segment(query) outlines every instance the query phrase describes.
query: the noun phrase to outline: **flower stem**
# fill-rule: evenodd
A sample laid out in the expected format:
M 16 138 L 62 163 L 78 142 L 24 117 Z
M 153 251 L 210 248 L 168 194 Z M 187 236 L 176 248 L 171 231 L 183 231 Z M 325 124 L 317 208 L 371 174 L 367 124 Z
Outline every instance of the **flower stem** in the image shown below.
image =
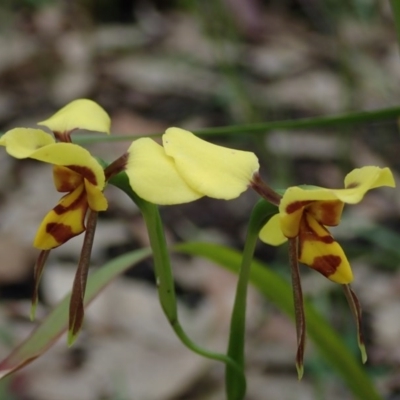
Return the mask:
M 282 196 L 275 191 L 263 181 L 259 173 L 257 171 L 253 176 L 253 178 L 250 184 L 250 187 L 254 190 L 263 198 L 272 204 L 279 206 Z
M 243 371 L 236 362 L 226 355 L 212 352 L 202 348 L 196 344 L 187 336 L 180 323 L 178 318 L 177 303 L 171 265 L 162 223 L 158 208 L 157 206 L 142 199 L 135 193 L 131 189 L 127 175 L 123 172 L 111 178 L 110 183 L 124 191 L 137 205 L 141 211 L 146 224 L 151 245 L 153 252 L 154 266 L 159 299 L 163 310 L 171 326 L 178 337 L 184 345 L 194 352 L 207 358 L 222 362 L 234 369 L 238 380 L 245 382 L 245 377 Z
M 105 178 L 107 182 L 110 179 L 114 176 L 121 172 L 125 169 L 129 155 L 127 152 L 106 167 L 104 170 Z
M 247 233 L 246 240 L 239 272 L 233 309 L 231 318 L 230 333 L 227 355 L 233 359 L 244 370 L 245 358 L 244 352 L 245 342 L 245 329 L 246 315 L 247 291 L 250 275 L 251 266 L 259 232 L 262 227 L 276 211 L 276 208 L 266 201 L 260 200 L 255 206 L 250 217 Z M 225 378 L 227 398 L 229 399 L 240 400 L 244 398 L 246 389 L 242 382 L 237 379 L 237 372 L 227 364 Z

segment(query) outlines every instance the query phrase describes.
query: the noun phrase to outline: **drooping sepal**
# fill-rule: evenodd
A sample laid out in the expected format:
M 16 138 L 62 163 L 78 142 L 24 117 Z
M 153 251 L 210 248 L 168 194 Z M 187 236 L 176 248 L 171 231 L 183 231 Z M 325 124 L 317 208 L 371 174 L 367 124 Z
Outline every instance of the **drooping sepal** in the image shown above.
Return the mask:
M 34 286 L 32 296 L 30 316 L 31 322 L 35 319 L 38 300 L 39 287 L 41 278 L 44 268 L 46 262 L 50 251 L 48 250 L 44 250 L 40 252 L 40 253 L 35 264 L 33 274 L 34 272 Z
M 298 261 L 298 247 L 297 238 L 289 239 L 289 254 L 291 273 L 294 304 L 295 317 L 297 340 L 296 365 L 299 380 L 302 378 L 304 370 L 303 364 L 306 338 L 306 327 L 303 296 Z
M 68 340 L 68 345 L 71 346 L 77 338 L 82 327 L 84 318 L 84 299 L 92 249 L 97 221 L 98 213 L 94 211 L 89 211 L 86 223 L 87 227 L 82 248 L 78 266 L 74 279 L 70 302 L 69 315 Z
M 349 305 L 356 323 L 357 331 L 357 335 L 358 345 L 360 350 L 362 362 L 366 364 L 367 358 L 367 354 L 363 336 L 362 327 L 362 309 L 358 298 L 354 292 L 349 285 L 343 285 L 344 292 Z

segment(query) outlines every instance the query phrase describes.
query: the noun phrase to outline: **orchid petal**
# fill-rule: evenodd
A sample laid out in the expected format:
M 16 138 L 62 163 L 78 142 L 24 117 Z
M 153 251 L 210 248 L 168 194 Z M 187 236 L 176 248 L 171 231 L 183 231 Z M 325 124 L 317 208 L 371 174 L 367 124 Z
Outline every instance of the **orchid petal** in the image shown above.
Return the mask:
M 104 189 L 105 179 L 104 172 L 102 167 L 94 157 L 85 149 L 78 145 L 70 143 L 56 143 L 53 137 L 47 133 L 39 129 L 21 128 L 16 128 L 9 131 L 0 138 L 0 145 L 5 146 L 8 153 L 16 158 L 31 158 L 58 166 L 62 166 L 66 167 L 80 175 L 101 189 Z M 60 169 L 55 173 L 60 175 L 60 177 L 55 176 L 55 183 L 57 188 L 62 187 L 63 181 L 60 174 L 65 170 Z M 72 176 L 69 171 L 66 181 L 72 180 Z
M 64 243 L 73 237 L 78 235 L 85 230 L 84 221 L 88 205 L 83 183 L 78 188 L 64 196 L 54 208 L 46 215 L 39 228 L 34 241 L 34 247 L 43 250 L 49 250 L 58 246 Z
M 287 239 L 283 234 L 281 227 L 280 215 L 278 214 L 273 215 L 260 231 L 259 236 L 260 240 L 270 245 L 274 246 L 278 246 L 284 243 Z
M 0 139 L 0 145 L 5 146 L 7 153 L 18 159 L 22 159 L 30 157 L 30 155 L 38 149 L 55 143 L 55 139 L 49 134 L 40 129 L 24 128 L 14 128 L 3 135 Z
M 355 204 L 361 201 L 367 191 L 382 186 L 395 187 L 395 182 L 392 173 L 389 168 L 381 168 L 374 166 L 366 166 L 366 167 L 355 169 L 348 174 L 345 178 L 345 189 L 334 191 L 337 196 L 337 198 L 346 203 Z
M 147 138 L 143 138 L 134 141 L 128 150 L 129 155 L 126 170 L 132 189 L 142 198 L 152 203 L 166 205 L 185 203 L 199 199 L 203 195 L 192 189 L 185 181 L 177 170 L 173 159 L 165 154 L 164 148 L 151 139 Z
M 76 144 L 68 143 L 54 143 L 31 152 L 31 154 L 27 157 L 55 165 L 65 166 L 76 172 L 93 184 L 102 189 L 104 188 L 105 180 L 104 172 L 102 167 L 94 157 L 85 149 Z
M 108 202 L 101 189 L 91 183 L 86 179 L 84 181 L 87 198 L 88 204 L 90 209 L 94 211 L 104 211 L 106 210 L 108 206 Z
M 333 238 L 327 229 L 320 224 L 313 216 L 306 214 L 301 223 L 299 235 L 299 261 L 311 268 L 316 270 L 329 279 L 335 282 L 343 284 L 348 284 L 353 280 L 353 276 L 350 265 L 342 248 Z
M 210 197 L 229 200 L 237 197 L 248 188 L 253 176 L 259 169 L 259 165 L 257 157 L 253 153 L 244 151 L 230 149 L 209 143 L 197 137 L 190 132 L 177 128 L 169 128 L 163 136 L 163 142 L 165 153 L 175 161 L 176 168 L 185 181 L 197 192 Z
M 86 99 L 78 99 L 71 102 L 62 108 L 49 118 L 38 123 L 38 125 L 47 126 L 52 132 L 70 132 L 76 129 L 82 129 L 110 134 L 110 129 L 111 121 L 109 116 L 103 108 L 92 100 Z

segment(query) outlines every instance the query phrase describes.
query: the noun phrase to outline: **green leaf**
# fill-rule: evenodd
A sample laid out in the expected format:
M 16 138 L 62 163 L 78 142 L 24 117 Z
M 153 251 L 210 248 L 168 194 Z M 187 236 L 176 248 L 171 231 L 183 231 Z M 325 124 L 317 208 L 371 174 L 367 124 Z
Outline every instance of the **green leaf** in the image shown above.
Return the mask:
M 395 107 L 378 110 L 356 112 L 331 116 L 327 116 L 276 121 L 237 125 L 209 128 L 192 131 L 199 136 L 207 135 L 247 134 L 263 134 L 268 131 L 279 129 L 286 129 L 290 130 L 345 126 L 383 120 L 396 119 L 400 116 L 400 107 Z M 113 141 L 129 141 L 137 139 L 140 137 L 154 137 L 161 136 L 163 132 L 156 132 L 152 134 L 142 135 L 133 134 L 131 135 L 120 135 L 114 134 L 109 136 L 103 135 L 80 135 L 73 138 L 74 142 L 80 144 L 96 143 Z M 392 5 L 396 10 L 400 9 L 399 4 L 400 0 L 392 0 Z M 400 13 L 400 10 L 396 13 Z
M 262 227 L 272 216 L 278 212 L 277 206 L 273 205 L 262 199 L 253 208 L 250 218 L 247 231 L 245 244 L 241 259 L 234 303 L 231 319 L 229 339 L 227 355 L 237 362 L 241 368 L 245 369 L 245 326 L 247 306 L 247 294 L 248 282 L 251 275 L 251 267 L 254 256 L 254 252 L 258 238 L 259 231 Z M 226 365 L 226 391 L 228 399 L 240 399 L 244 398 L 246 389 L 237 378 L 237 373 L 230 365 Z
M 329 324 L 309 303 L 305 302 L 305 308 L 307 320 L 307 333 L 322 355 L 341 376 L 355 396 L 361 400 L 382 400 L 360 362 L 356 360 L 343 343 L 338 334 L 333 331 Z M 293 302 L 291 286 L 282 278 L 271 270 L 264 264 L 253 260 L 250 280 L 255 287 L 268 299 L 291 317 L 294 318 Z M 241 253 L 220 245 L 205 243 L 185 243 L 173 247 L 176 251 L 187 254 L 204 257 L 233 272 L 237 273 L 241 262 Z
M 68 294 L 49 314 L 23 342 L 18 346 L 4 359 L 0 363 L 0 379 L 19 369 L 30 363 L 40 356 L 51 347 L 67 328 L 70 298 Z M 116 258 L 109 262 L 89 276 L 84 302 L 85 307 L 115 278 L 134 265 L 151 255 L 151 250 L 147 248 L 128 253 Z

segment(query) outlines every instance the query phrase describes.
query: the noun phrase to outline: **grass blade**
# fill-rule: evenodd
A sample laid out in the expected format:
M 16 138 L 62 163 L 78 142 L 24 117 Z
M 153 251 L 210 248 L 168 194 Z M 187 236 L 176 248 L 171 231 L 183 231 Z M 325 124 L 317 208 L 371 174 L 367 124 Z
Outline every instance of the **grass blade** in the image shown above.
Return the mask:
M 4 359 L 0 363 L 0 377 L 1 379 L 13 372 L 32 362 L 50 348 L 62 334 L 66 331 L 68 323 L 69 304 L 71 295 L 67 295 L 49 314 L 23 342 L 19 345 Z M 110 261 L 102 267 L 89 276 L 84 302 L 86 307 L 113 279 L 138 262 L 151 255 L 151 250 L 147 248 L 125 254 Z
M 343 379 L 356 398 L 363 400 L 382 400 L 371 380 L 355 357 L 348 350 L 338 335 L 333 330 L 325 319 L 306 301 L 305 306 L 307 321 L 307 332 L 321 354 L 331 365 Z M 291 317 L 294 319 L 292 291 L 291 286 L 282 278 L 271 270 L 264 264 L 253 260 L 250 280 L 255 287 L 268 299 Z M 214 244 L 193 242 L 176 245 L 175 250 L 179 252 L 196 256 L 204 257 L 233 272 L 237 273 L 241 262 L 241 253 L 223 246 Z

